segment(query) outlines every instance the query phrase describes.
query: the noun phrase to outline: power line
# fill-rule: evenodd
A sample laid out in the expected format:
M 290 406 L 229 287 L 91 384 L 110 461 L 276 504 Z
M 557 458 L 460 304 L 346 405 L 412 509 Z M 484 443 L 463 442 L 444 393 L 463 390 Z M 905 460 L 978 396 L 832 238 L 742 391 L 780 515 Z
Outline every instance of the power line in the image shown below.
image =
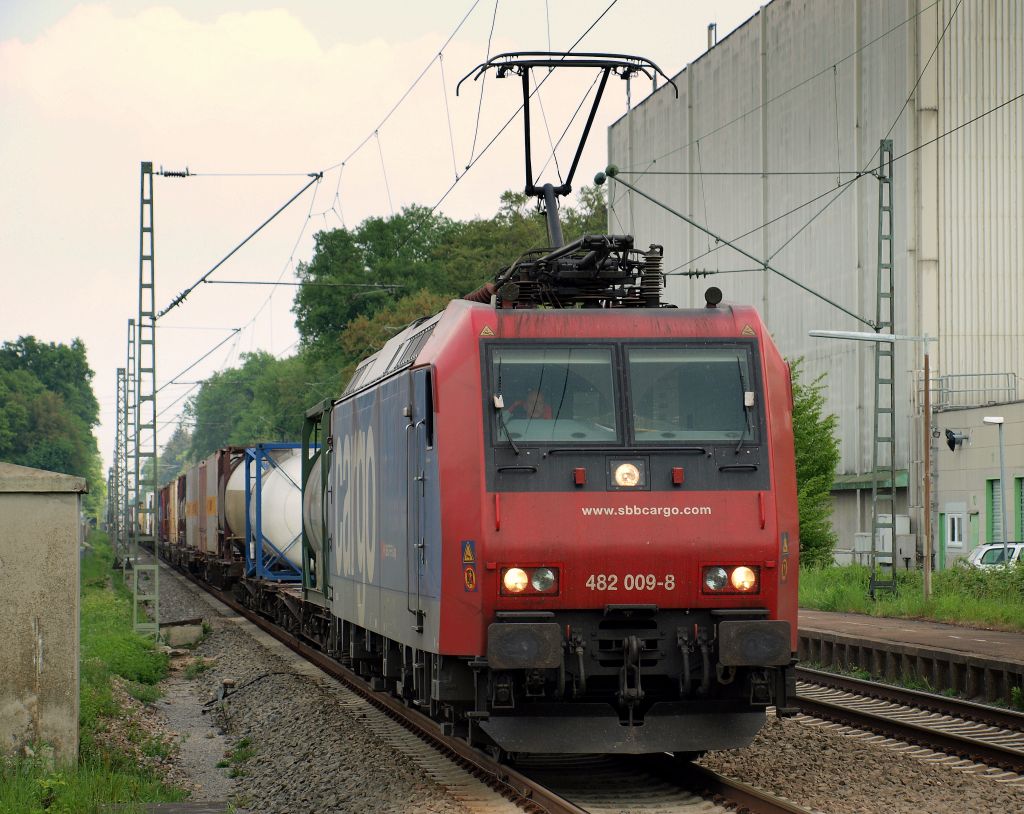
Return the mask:
M 882 39 L 895 32 L 938 4 L 939 0 L 934 0 L 931 4 L 919 10 L 903 21 L 889 29 L 832 64 L 763 102 L 751 108 L 728 121 L 697 137 L 692 141 L 671 150 L 662 155 L 650 160 L 649 166 L 682 150 L 694 146 L 695 142 L 709 137 L 727 128 L 823 75 L 834 68 L 856 56 Z M 620 169 L 620 175 L 626 171 Z M 630 171 L 636 171 L 634 167 Z
M 468 172 L 487 152 L 506 130 L 518 117 L 525 105 L 521 104 L 481 151 L 465 168 L 463 173 L 443 194 L 431 208 L 429 212 L 433 213 L 447 198 L 461 179 L 465 177 Z M 619 0 L 613 0 L 576 40 L 565 53 L 571 53 L 616 4 Z M 531 99 L 551 75 L 550 73 L 542 78 L 530 95 Z
M 234 328 L 230 334 L 219 342 L 208 351 L 201 356 L 163 385 L 156 389 L 157 394 L 167 386 L 176 382 L 178 378 L 186 373 L 208 357 L 240 332 L 242 328 Z
M 392 216 L 394 215 L 394 208 L 387 174 L 386 167 L 379 135 L 379 131 L 375 131 L 374 135 L 377 144 L 380 160 L 383 178 L 389 206 Z
M 323 176 L 322 172 L 306 174 L 311 178 L 309 182 L 236 246 L 223 258 L 193 284 L 180 293 L 170 304 L 157 314 L 158 318 L 162 317 L 171 310 L 182 303 L 197 286 L 202 283 L 250 240 L 272 221 L 311 186 L 321 180 Z
M 856 170 L 841 170 L 791 171 L 715 171 L 711 170 L 701 171 L 652 171 L 626 170 L 620 169 L 618 175 L 659 176 L 754 176 L 758 177 L 771 176 L 815 176 L 822 175 L 826 176 L 843 175 L 874 175 L 872 171 Z M 694 145 L 698 147 L 699 152 L 699 140 L 695 140 Z
M 924 75 L 935 56 L 963 0 L 958 1 L 937 40 L 935 45 L 912 88 L 883 139 L 888 139 L 895 128 L 914 95 Z M 768 258 L 770 260 L 779 254 L 801 234 L 837 200 L 850 188 L 847 187 L 841 190 L 816 213 L 799 229 L 776 249 Z M 880 150 L 880 146 L 873 150 L 871 156 L 863 167 L 865 171 L 870 167 Z
M 619 180 L 619 183 L 697 229 L 704 232 L 718 242 L 728 246 L 738 253 L 760 265 L 764 271 L 771 271 L 791 283 L 873 329 L 877 329 L 877 325 L 872 321 L 855 313 L 776 268 L 771 265 L 770 258 L 762 260 L 736 244 L 716 234 L 706 227 L 700 224 L 650 195 L 629 182 Z M 614 173 L 613 167 L 608 169 Z
M 740 235 L 733 237 L 731 241 L 738 241 L 750 236 L 775 223 L 784 219 L 809 206 L 835 192 L 840 188 L 846 188 L 858 180 L 860 176 L 845 181 L 840 185 L 829 189 Z M 722 247 L 716 246 L 672 268 L 665 274 L 674 274 L 680 269 L 702 259 Z
M 879 151 L 876 147 L 860 173 L 849 179 L 782 214 L 769 220 L 739 236 L 733 238 L 734 242 L 740 240 L 763 229 L 816 202 L 822 198 L 832 195 L 834 196 L 766 259 L 770 261 L 774 258 L 799 235 L 804 231 L 837 200 L 857 181 L 865 175 L 872 174 L 868 169 Z M 892 123 L 886 136 L 890 135 L 904 112 L 932 60 L 950 25 L 962 0 L 958 0 L 957 4 L 946 23 L 931 53 L 915 83 Z M 722 247 L 719 245 L 673 268 L 668 273 L 673 273 L 714 252 Z M 922 9 L 918 13 L 871 41 L 870 45 L 914 19 L 921 13 L 928 9 Z M 780 94 L 783 95 L 806 83 L 809 79 Z M 836 63 L 836 65 L 849 58 L 851 55 Z M 867 45 L 854 52 L 855 54 L 864 49 Z M 768 104 L 765 103 L 754 110 Z M 823 71 L 814 76 L 820 76 Z
M 443 55 L 439 53 L 438 58 L 444 103 L 450 143 L 451 158 L 452 160 L 454 177 L 457 179 L 459 175 L 457 165 L 452 120 L 447 92 L 447 83 L 444 68 Z
M 427 73 L 437 58 L 435 55 L 403 93 L 398 100 L 370 133 L 343 159 L 325 168 L 324 173 L 339 168 L 345 164 L 361 150 L 374 136 L 379 129 L 387 122 Z M 438 54 L 442 53 L 447 46 L 461 29 L 481 0 L 474 0 L 465 14 L 438 51 Z
M 464 170 L 467 170 L 472 165 L 476 147 L 479 130 L 482 107 L 482 103 L 486 81 L 486 74 L 482 80 L 480 90 L 474 132 L 469 159 L 469 163 Z M 490 59 L 490 53 L 493 35 L 495 28 L 496 16 L 500 0 L 495 0 L 493 15 L 485 53 L 485 63 Z
M 281 281 L 239 280 L 208 280 L 203 281 L 207 284 L 236 285 L 290 286 L 331 287 L 350 287 L 370 289 L 394 290 L 406 287 L 400 284 L 374 283 L 326 282 Z
M 1023 92 L 974 117 L 927 141 L 922 143 L 902 154 L 893 158 L 894 162 L 902 159 L 918 151 L 939 141 L 973 123 L 1007 106 L 1024 98 Z

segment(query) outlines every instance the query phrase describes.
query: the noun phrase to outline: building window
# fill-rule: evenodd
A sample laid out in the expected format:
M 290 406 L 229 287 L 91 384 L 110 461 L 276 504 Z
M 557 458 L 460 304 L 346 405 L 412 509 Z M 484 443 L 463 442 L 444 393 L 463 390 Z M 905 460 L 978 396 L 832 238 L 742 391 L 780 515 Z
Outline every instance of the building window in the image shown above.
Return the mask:
M 964 540 L 965 518 L 963 514 L 949 514 L 946 518 L 947 540 L 947 547 L 952 548 L 962 548 L 964 544 Z
M 1001 493 L 1001 482 L 999 478 L 986 480 L 987 518 L 987 543 L 999 543 L 1007 541 L 1003 534 L 1003 523 Z M 1007 515 L 1012 518 L 1012 506 L 1007 505 Z
M 1024 477 L 1015 479 L 1015 511 L 1007 509 L 1011 516 L 1016 514 L 1016 526 L 1017 532 L 1016 537 L 1016 541 L 1024 541 Z

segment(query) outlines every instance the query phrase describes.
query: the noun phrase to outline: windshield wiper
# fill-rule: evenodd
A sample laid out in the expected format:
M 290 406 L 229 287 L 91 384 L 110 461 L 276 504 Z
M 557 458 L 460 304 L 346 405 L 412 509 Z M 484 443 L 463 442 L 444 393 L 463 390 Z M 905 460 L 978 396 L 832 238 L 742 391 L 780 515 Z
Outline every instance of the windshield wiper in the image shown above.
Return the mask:
M 735 452 L 739 454 L 743 446 L 747 433 L 752 433 L 750 406 L 748 403 L 746 385 L 742 363 L 739 356 L 736 357 L 737 367 L 741 388 L 741 395 L 744 412 L 746 426 L 737 445 Z
M 498 394 L 493 397 L 494 406 L 497 413 L 498 421 L 500 427 L 504 433 L 512 449 L 517 456 L 520 454 L 519 449 L 515 443 L 504 419 L 503 411 L 504 407 L 503 395 Z

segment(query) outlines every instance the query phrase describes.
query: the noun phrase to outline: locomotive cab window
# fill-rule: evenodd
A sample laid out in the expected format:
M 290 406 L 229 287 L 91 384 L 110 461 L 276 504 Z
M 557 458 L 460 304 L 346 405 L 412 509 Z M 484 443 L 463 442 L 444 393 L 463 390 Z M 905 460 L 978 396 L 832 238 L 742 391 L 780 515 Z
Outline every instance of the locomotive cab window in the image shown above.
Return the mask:
M 599 443 L 618 442 L 619 434 L 611 348 L 549 347 L 493 347 L 490 358 L 490 378 L 495 427 L 494 439 L 499 444 L 506 441 L 531 443 Z
M 628 348 L 628 357 L 633 433 L 637 443 L 678 443 L 682 441 L 730 442 L 756 441 L 757 421 L 756 396 L 749 352 L 746 348 L 660 347 L 656 348 Z

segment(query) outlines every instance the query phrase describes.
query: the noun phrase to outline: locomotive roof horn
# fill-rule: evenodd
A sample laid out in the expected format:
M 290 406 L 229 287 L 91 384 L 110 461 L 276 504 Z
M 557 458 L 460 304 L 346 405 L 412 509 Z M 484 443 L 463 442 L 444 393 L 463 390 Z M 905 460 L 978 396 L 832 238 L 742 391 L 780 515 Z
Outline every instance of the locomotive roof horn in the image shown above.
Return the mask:
M 614 74 L 625 80 L 640 72 L 653 81 L 658 74 L 679 93 L 677 86 L 656 64 L 645 58 L 625 54 L 526 51 L 500 54 L 479 65 L 460 80 L 456 87 L 457 96 L 462 83 L 472 76 L 475 82 L 492 67 L 499 79 L 511 73 L 521 76 L 523 99 L 526 185 L 524 194 L 544 200 L 550 248 L 558 249 L 564 245 L 556 197 L 568 195 L 572 190 L 572 181 L 589 134 L 609 76 Z M 559 186 L 548 183 L 537 184 L 533 176 L 531 150 L 530 99 L 530 71 L 537 67 L 550 69 L 567 67 L 598 69 L 601 73 L 600 81 L 591 109 L 568 174 Z

